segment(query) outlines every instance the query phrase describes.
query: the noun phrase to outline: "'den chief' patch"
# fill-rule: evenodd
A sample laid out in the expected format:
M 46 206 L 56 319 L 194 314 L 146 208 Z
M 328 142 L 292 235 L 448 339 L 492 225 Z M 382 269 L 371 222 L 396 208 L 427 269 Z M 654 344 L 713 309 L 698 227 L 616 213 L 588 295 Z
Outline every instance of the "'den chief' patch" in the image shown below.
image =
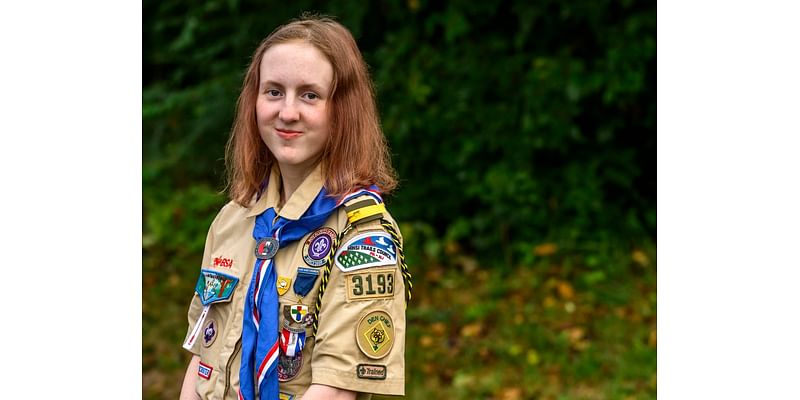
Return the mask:
M 368 357 L 374 359 L 379 359 L 385 357 L 391 349 L 394 343 L 394 326 L 391 318 L 389 314 L 381 310 L 374 310 L 365 314 L 360 320 L 356 328 L 356 339 L 359 349 Z

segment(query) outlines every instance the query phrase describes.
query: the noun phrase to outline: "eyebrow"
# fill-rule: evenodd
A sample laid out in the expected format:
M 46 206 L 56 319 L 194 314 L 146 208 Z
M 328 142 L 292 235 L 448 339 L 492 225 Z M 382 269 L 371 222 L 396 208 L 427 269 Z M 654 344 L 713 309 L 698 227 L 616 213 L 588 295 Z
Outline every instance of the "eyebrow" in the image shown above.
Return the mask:
M 327 94 L 327 92 L 319 85 L 315 83 L 304 83 L 300 85 L 299 84 L 298 89 L 303 90 L 309 89 L 313 91 L 317 92 L 321 94 Z M 267 87 L 277 87 L 283 89 L 284 85 L 278 82 L 270 80 L 268 80 L 261 83 L 259 87 L 259 91 L 263 91 Z

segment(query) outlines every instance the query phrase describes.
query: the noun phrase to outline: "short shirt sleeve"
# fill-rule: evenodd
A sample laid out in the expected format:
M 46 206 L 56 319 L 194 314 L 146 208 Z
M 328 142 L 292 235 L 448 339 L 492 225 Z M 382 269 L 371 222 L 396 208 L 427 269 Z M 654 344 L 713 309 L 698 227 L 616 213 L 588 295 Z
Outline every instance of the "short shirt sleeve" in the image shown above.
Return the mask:
M 190 303 L 187 316 L 188 318 L 188 328 L 184 342 L 190 336 L 195 328 L 195 325 L 204 308 L 200 299 L 196 292 L 195 292 Z M 222 213 L 221 211 L 215 218 L 210 227 L 206 239 L 205 246 L 201 266 L 206 266 L 211 264 L 211 254 L 214 243 L 214 226 Z M 193 344 L 189 351 L 195 355 L 200 355 L 201 347 L 201 340 L 196 340 Z M 202 267 L 197 269 L 199 271 Z
M 358 392 L 391 395 L 404 395 L 404 360 L 406 321 L 405 287 L 399 261 L 397 245 L 378 220 L 357 225 L 343 237 L 335 255 L 327 289 L 324 293 L 320 310 L 316 342 L 312 357 L 312 383 L 331 386 Z

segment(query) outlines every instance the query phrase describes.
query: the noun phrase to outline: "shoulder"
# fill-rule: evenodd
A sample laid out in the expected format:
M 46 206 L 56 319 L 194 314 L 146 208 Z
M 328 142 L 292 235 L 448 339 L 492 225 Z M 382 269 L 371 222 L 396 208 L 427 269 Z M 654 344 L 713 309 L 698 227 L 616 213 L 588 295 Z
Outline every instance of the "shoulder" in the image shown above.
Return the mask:
M 229 230 L 246 221 L 250 208 L 244 207 L 234 201 L 230 201 L 222 207 L 217 214 L 211 224 L 210 230 L 216 234 L 222 233 Z
M 397 264 L 397 248 L 402 245 L 402 238 L 399 233 L 396 223 L 383 203 L 371 196 L 366 195 L 347 201 L 341 209 L 340 213 L 346 213 L 346 226 L 341 235 L 341 243 L 335 256 L 336 267 L 343 272 L 347 272 L 377 266 L 392 266 Z
M 375 221 L 379 222 L 383 220 L 393 223 L 395 222 L 383 200 L 372 194 L 364 194 L 345 201 L 340 210 L 345 213 L 349 224 L 354 226 L 375 225 Z

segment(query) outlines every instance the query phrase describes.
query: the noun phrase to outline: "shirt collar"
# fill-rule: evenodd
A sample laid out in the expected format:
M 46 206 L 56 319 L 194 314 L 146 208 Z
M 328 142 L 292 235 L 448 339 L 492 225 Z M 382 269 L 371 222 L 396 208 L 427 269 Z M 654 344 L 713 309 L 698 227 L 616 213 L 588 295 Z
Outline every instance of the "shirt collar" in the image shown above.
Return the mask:
M 298 220 L 306 211 L 317 196 L 322 188 L 324 183 L 322 176 L 321 163 L 318 163 L 279 211 L 278 216 L 291 220 Z M 275 164 L 272 168 L 265 191 L 259 200 L 252 206 L 246 217 L 258 216 L 270 207 L 277 209 L 280 197 L 281 178 L 278 166 Z

